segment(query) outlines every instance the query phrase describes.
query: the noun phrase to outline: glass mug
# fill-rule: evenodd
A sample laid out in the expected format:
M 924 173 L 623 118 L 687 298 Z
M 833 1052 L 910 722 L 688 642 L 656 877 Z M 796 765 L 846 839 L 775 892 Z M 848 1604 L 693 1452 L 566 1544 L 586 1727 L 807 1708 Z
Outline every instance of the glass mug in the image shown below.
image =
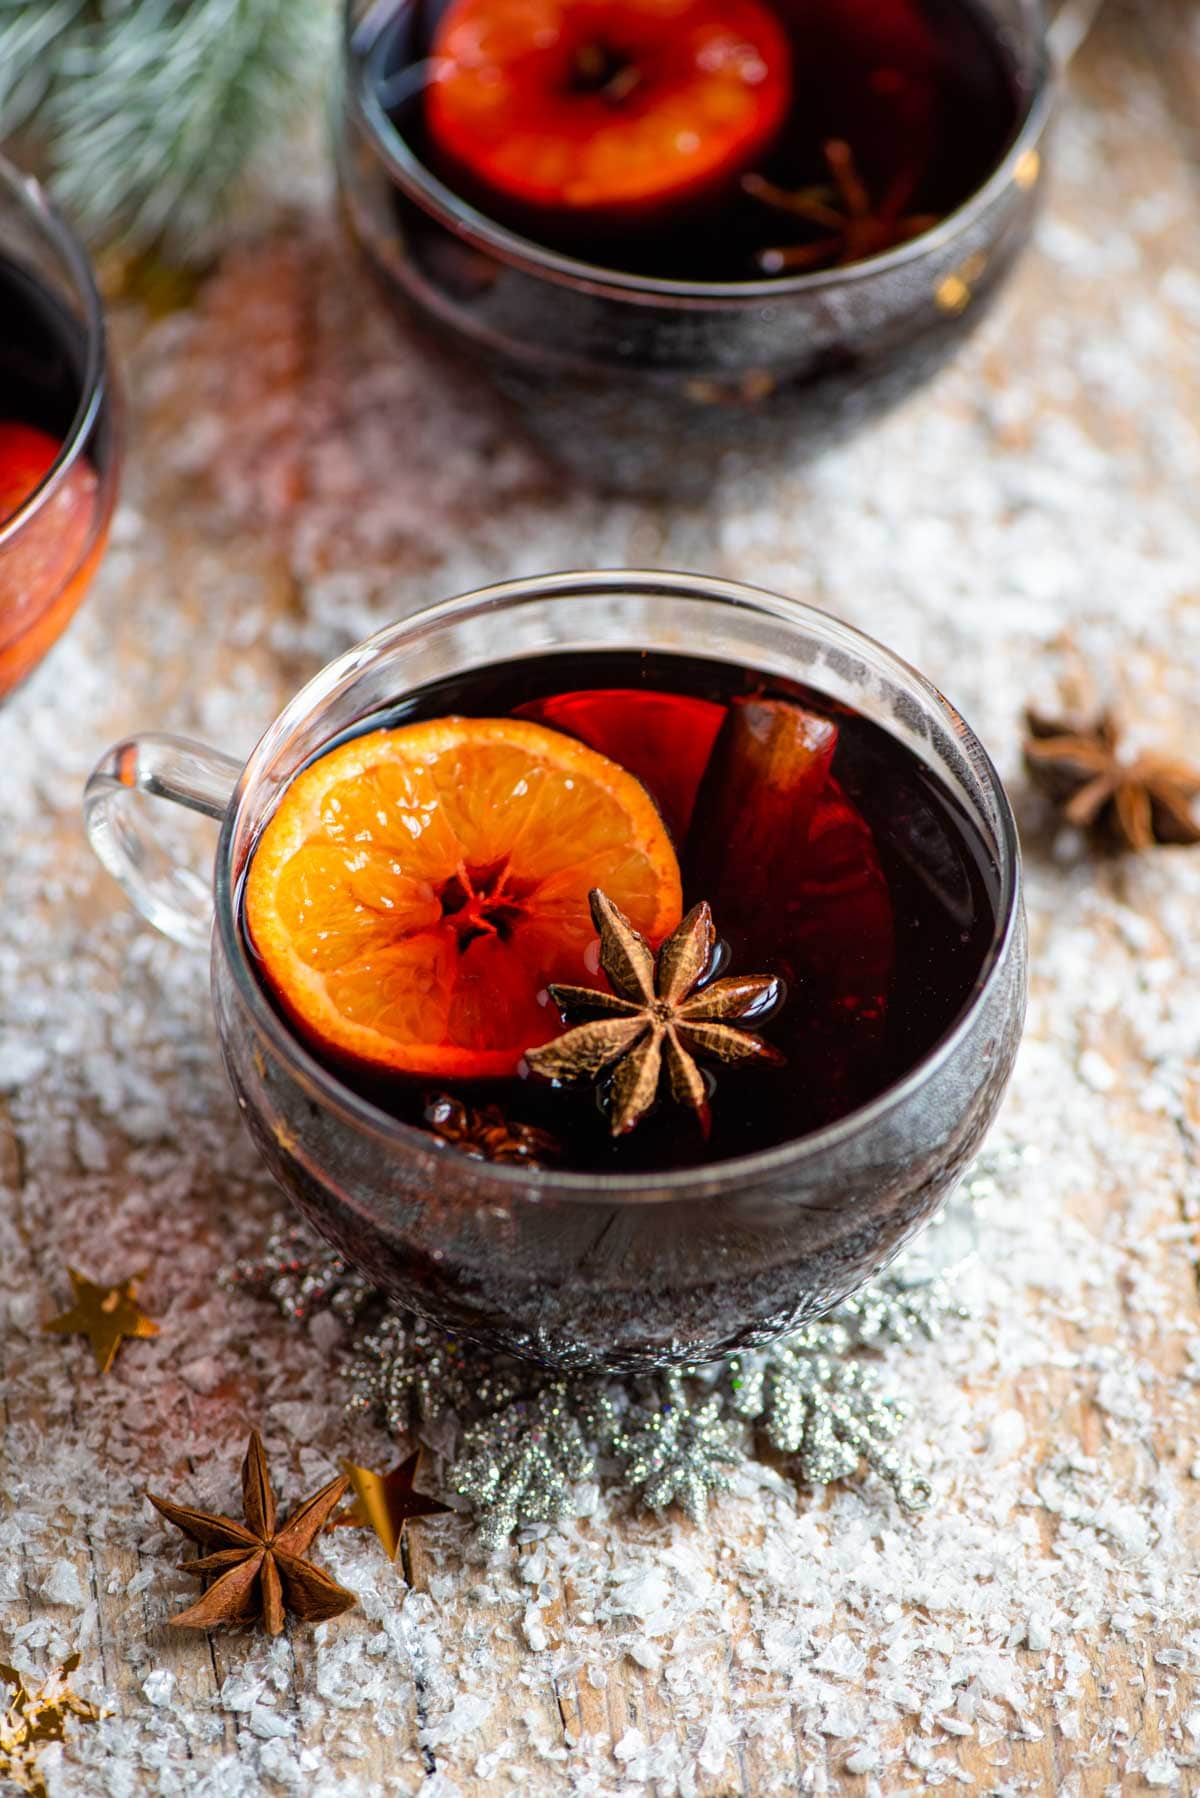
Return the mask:
M 105 548 L 116 492 L 120 455 L 118 406 L 108 362 L 104 313 L 84 250 L 48 201 L 39 183 L 0 157 L 0 424 L 7 423 L 17 403 L 38 415 L 19 422 L 36 423 L 62 441 L 59 453 L 44 477 L 18 508 L 5 518 L 0 503 L 0 700 L 25 678 L 63 632 L 82 600 Z
M 135 737 L 109 751 L 89 781 L 83 806 L 93 849 L 147 918 L 172 938 L 211 950 L 213 995 L 223 1060 L 249 1128 L 275 1178 L 317 1230 L 400 1304 L 488 1345 L 566 1367 L 642 1368 L 714 1358 L 740 1346 L 762 1343 L 825 1311 L 884 1267 L 939 1206 L 976 1152 L 1007 1084 L 1024 1017 L 1026 945 L 1017 831 L 993 764 L 957 713 L 927 681 L 880 645 L 816 608 L 712 578 L 626 571 L 553 576 L 512 583 L 438 605 L 391 627 L 334 661 L 289 703 L 243 765 L 216 751 L 166 736 Z M 874 719 L 925 761 L 978 826 L 998 874 L 997 926 L 969 1004 L 948 1033 L 897 1085 L 829 1127 L 765 1151 L 694 1170 L 601 1176 L 473 1161 L 351 1092 L 288 1028 L 260 985 L 239 923 L 238 892 L 256 839 L 288 781 L 331 742 L 416 687 L 511 658 L 631 646 L 723 661 L 796 679 Z M 156 845 L 141 795 L 167 799 L 221 821 L 211 896 Z
M 814 452 L 894 403 L 933 375 L 981 319 L 1029 237 L 1042 183 L 1045 142 L 1056 78 L 1083 35 L 1097 0 L 1073 0 L 1050 24 L 1042 0 L 976 0 L 1003 47 L 1015 90 L 1015 121 L 1009 143 L 983 184 L 939 224 L 891 250 L 847 266 L 769 278 L 714 283 L 639 275 L 565 255 L 506 228 L 463 199 L 421 160 L 380 99 L 394 28 L 411 31 L 427 0 L 345 0 L 343 92 L 335 142 L 341 207 L 349 231 L 391 302 L 438 335 L 457 358 L 470 357 L 489 374 L 551 458 L 585 481 L 618 491 L 703 498 L 721 467 Z

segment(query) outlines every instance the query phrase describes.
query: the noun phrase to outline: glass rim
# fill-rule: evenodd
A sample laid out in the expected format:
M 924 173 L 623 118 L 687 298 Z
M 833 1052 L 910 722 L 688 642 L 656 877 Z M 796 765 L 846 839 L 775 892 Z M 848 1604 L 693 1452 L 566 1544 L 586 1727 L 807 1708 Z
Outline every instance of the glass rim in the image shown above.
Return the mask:
M 0 190 L 12 200 L 65 264 L 84 308 L 85 358 L 78 404 L 58 455 L 40 482 L 11 515 L 0 521 L 0 548 L 15 538 L 21 529 L 55 493 L 76 461 L 81 457 L 104 402 L 107 379 L 107 332 L 104 310 L 90 262 L 80 240 L 51 201 L 40 181 L 0 154 Z
M 381 656 L 428 627 L 480 617 L 509 607 L 584 592 L 595 598 L 635 590 L 649 597 L 656 592 L 767 615 L 875 664 L 880 660 L 932 704 L 956 739 L 967 749 L 995 806 L 998 825 L 994 850 L 1000 883 L 995 927 L 971 995 L 945 1033 L 906 1073 L 871 1100 L 818 1130 L 759 1151 L 694 1168 L 653 1172 L 587 1174 L 571 1170 L 486 1163 L 488 1177 L 517 1190 L 533 1187 L 561 1198 L 646 1204 L 720 1190 L 819 1158 L 873 1127 L 922 1089 L 957 1051 L 1004 971 L 1021 917 L 1021 857 L 1016 823 L 1004 786 L 990 757 L 955 708 L 925 676 L 874 638 L 817 607 L 761 589 L 715 577 L 650 570 L 616 569 L 558 573 L 495 584 L 421 609 L 344 652 L 302 687 L 260 738 L 245 764 L 225 813 L 216 854 L 214 886 L 216 934 L 252 1023 L 310 1097 L 351 1124 L 409 1154 L 437 1152 L 434 1140 L 355 1092 L 320 1061 L 284 1023 L 256 977 L 239 927 L 231 858 L 234 836 L 266 761 L 303 723 L 312 720 L 345 683 L 358 677 Z
M 356 117 L 380 153 L 390 175 L 411 200 L 470 245 L 526 272 L 591 294 L 633 301 L 671 301 L 685 309 L 758 303 L 774 296 L 791 296 L 851 285 L 919 260 L 932 249 L 945 248 L 972 224 L 1013 181 L 1021 161 L 1040 141 L 1049 118 L 1054 82 L 1054 66 L 1047 34 L 1042 29 L 1037 65 L 1023 112 L 1001 159 L 983 182 L 935 226 L 902 244 L 844 267 L 729 282 L 682 281 L 636 274 L 569 257 L 503 226 L 461 197 L 422 162 L 393 124 L 366 79 L 367 58 L 355 49 L 356 39 L 374 27 L 373 44 L 395 0 L 377 0 L 358 23 L 351 19 L 352 0 L 346 0 L 343 54 L 349 76 L 347 87 Z

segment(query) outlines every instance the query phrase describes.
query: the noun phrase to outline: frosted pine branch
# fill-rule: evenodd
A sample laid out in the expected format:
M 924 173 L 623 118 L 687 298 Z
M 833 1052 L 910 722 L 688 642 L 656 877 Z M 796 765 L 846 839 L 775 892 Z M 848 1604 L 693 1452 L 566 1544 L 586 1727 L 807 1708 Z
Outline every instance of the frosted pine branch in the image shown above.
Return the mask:
M 178 256 L 204 254 L 250 160 L 286 126 L 301 96 L 320 82 L 333 59 L 332 0 L 48 0 L 0 0 L 0 138 L 29 133 L 44 149 L 55 194 L 93 239 L 118 238 L 136 249 L 161 244 Z

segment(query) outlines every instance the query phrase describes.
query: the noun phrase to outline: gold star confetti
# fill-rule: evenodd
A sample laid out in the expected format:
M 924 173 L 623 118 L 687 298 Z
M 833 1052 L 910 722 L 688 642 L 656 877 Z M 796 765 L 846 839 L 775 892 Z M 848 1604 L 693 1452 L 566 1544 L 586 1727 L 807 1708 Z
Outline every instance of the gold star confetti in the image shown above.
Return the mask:
M 136 1301 L 137 1284 L 145 1275 L 145 1270 L 113 1285 L 96 1284 L 74 1268 L 68 1268 L 75 1300 L 72 1308 L 44 1324 L 45 1331 L 64 1334 L 81 1333 L 88 1336 L 100 1375 L 104 1375 L 111 1368 L 121 1341 L 126 1337 L 148 1339 L 157 1336 L 160 1326 L 144 1313 Z
M 453 1507 L 413 1489 L 421 1451 L 417 1450 L 387 1474 L 380 1474 L 346 1461 L 341 1464 L 355 1494 L 355 1500 L 349 1508 L 334 1519 L 335 1526 L 372 1527 L 391 1561 L 397 1557 L 406 1525 L 411 1519 L 448 1513 Z
M 30 1798 L 47 1798 L 47 1788 L 36 1766 L 41 1749 L 52 1742 L 64 1743 L 68 1716 L 94 1724 L 102 1714 L 95 1706 L 79 1698 L 70 1688 L 68 1676 L 78 1668 L 81 1656 L 74 1654 L 34 1692 L 30 1692 L 22 1675 L 6 1664 L 0 1663 L 0 1682 L 11 1688 L 6 1708 L 0 1715 L 0 1783 L 9 1782 Z

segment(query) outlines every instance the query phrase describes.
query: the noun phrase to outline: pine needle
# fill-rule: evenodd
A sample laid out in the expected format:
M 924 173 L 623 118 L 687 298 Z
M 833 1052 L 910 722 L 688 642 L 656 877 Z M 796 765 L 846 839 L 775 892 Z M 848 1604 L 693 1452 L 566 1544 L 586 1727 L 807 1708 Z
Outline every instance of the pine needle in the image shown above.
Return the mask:
M 22 130 L 44 150 L 55 195 L 93 240 L 116 241 L 133 251 L 156 248 L 183 260 L 205 254 L 250 159 L 288 125 L 291 113 L 333 58 L 332 0 L 0 0 L 0 140 Z

